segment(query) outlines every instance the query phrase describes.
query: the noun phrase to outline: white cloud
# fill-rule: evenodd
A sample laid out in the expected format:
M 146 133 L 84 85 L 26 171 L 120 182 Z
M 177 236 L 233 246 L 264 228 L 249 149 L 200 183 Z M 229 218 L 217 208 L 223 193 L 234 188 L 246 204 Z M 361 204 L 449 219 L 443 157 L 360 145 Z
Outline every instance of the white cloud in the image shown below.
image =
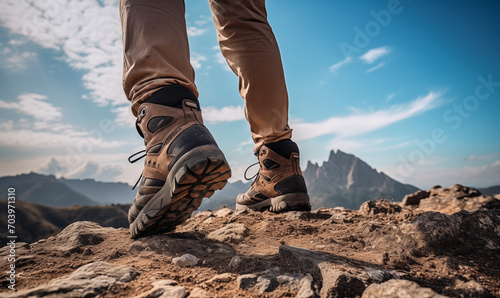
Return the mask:
M 361 59 L 367 63 L 371 64 L 378 60 L 380 58 L 389 54 L 390 52 L 390 48 L 386 46 L 382 47 L 371 49 L 361 56 L 360 59 Z
M 390 101 L 391 99 L 395 97 L 395 95 L 397 94 L 394 93 L 390 94 L 388 97 L 387 95 L 386 101 Z
M 130 106 L 122 106 L 116 108 L 112 110 L 116 115 L 116 123 L 125 126 L 133 127 L 135 123 L 136 118 L 133 115 L 131 111 Z
M 242 120 L 246 119 L 245 118 L 244 110 L 242 106 L 229 106 L 219 109 L 213 107 L 209 107 L 203 108 L 203 118 L 207 123 L 228 122 Z
M 299 140 L 312 139 L 324 135 L 334 134 L 341 138 L 361 134 L 388 126 L 397 122 L 417 115 L 436 106 L 437 102 L 444 93 L 444 91 L 432 92 L 423 97 L 420 97 L 410 103 L 401 105 L 395 105 L 388 109 L 384 109 L 369 113 L 358 113 L 342 117 L 333 117 L 320 122 L 312 123 L 302 123 L 302 122 L 291 124 L 294 131 L 294 139 Z
M 14 109 L 18 113 L 31 116 L 33 120 L 21 118 L 15 122 L 12 120 L 0 120 L 0 146 L 19 148 L 25 148 L 26 146 L 39 149 L 48 148 L 66 148 L 83 151 L 91 150 L 98 148 L 113 148 L 121 146 L 126 142 L 106 140 L 102 132 L 76 130 L 71 125 L 60 122 L 62 115 L 60 107 L 56 107 L 45 101 L 48 97 L 38 94 L 28 93 L 18 96 L 18 102 L 9 102 L 0 100 L 0 109 Z
M 488 187 L 500 184 L 500 160 L 495 160 L 489 164 L 481 166 L 471 167 L 436 167 L 418 166 L 408 175 L 401 175 L 401 171 L 400 166 L 384 168 L 384 172 L 393 178 L 401 182 L 413 184 L 424 189 L 428 189 L 435 185 L 440 185 L 444 187 L 448 187 L 456 183 L 472 187 Z M 406 168 L 403 172 L 407 171 Z
M 51 104 L 44 101 L 48 97 L 38 94 L 28 93 L 18 96 L 18 102 L 7 102 L 0 99 L 0 108 L 9 109 L 15 109 L 19 113 L 29 115 L 39 120 L 46 122 L 60 119 L 62 116 L 60 107 L 55 107 Z
M 28 64 L 37 59 L 37 54 L 33 52 L 27 51 L 15 51 L 9 47 L 5 47 L 1 52 L 0 67 L 15 72 L 23 70 L 27 68 Z M 17 45 L 14 41 L 13 46 Z
M 224 70 L 228 71 L 232 71 L 228 64 L 226 60 L 220 51 L 218 46 L 217 46 L 213 49 L 219 50 L 219 52 L 214 55 L 215 58 L 218 64 L 220 64 L 224 69 Z
M 207 60 L 207 57 L 203 55 L 195 53 L 193 53 L 190 58 L 191 65 L 192 65 L 195 70 L 198 69 L 200 69 L 202 66 L 202 62 Z
M 330 67 L 330 71 L 335 73 L 344 65 L 348 64 L 352 62 L 352 57 L 348 56 L 350 57 L 347 57 L 341 61 L 331 66 Z
M 471 155 L 466 158 L 467 161 L 479 161 L 492 159 L 496 157 L 498 155 L 496 154 L 487 154 L 485 155 Z
M 188 26 L 187 28 L 187 32 L 188 36 L 199 36 L 205 33 L 207 29 L 205 28 L 199 28 L 192 26 Z
M 118 105 L 126 103 L 121 84 L 122 54 L 121 32 L 118 9 L 116 1 L 74 0 L 35 1 L 31 0 L 4 0 L 2 4 L 2 12 L 0 19 L 1 24 L 11 31 L 46 48 L 50 48 L 59 51 L 64 54 L 64 59 L 71 67 L 87 71 L 83 78 L 83 84 L 90 92 L 90 99 L 101 105 L 113 104 Z
M 382 62 L 377 65 L 367 70 L 366 73 L 369 73 L 384 66 L 385 64 L 386 63 Z

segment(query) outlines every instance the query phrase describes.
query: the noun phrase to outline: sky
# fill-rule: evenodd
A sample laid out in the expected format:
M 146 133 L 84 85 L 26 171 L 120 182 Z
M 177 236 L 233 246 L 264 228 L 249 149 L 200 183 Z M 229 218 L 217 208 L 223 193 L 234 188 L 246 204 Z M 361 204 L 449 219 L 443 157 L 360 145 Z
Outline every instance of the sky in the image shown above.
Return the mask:
M 290 99 L 289 118 L 294 140 L 300 145 L 302 170 L 306 168 L 308 161 L 321 164 L 327 160 L 331 149 L 353 154 L 398 181 L 426 189 L 438 184 L 446 187 L 456 183 L 477 187 L 500 185 L 500 18 L 500 3 L 496 1 L 443 1 L 419 0 L 349 1 L 325 0 L 305 1 L 267 0 L 268 17 L 280 47 Z M 133 126 L 134 119 L 121 85 L 122 59 L 121 32 L 117 1 L 105 0 L 2 0 L 0 22 L 0 176 L 34 172 L 74 178 L 93 178 L 100 181 L 121 181 L 133 184 L 142 171 L 142 163 L 128 164 L 127 157 L 143 148 L 143 142 Z M 249 127 L 243 114 L 243 101 L 238 92 L 238 81 L 220 53 L 207 0 L 188 0 L 186 4 L 186 18 L 191 55 L 205 121 L 234 170 L 231 181 L 242 180 L 244 169 L 255 161 Z

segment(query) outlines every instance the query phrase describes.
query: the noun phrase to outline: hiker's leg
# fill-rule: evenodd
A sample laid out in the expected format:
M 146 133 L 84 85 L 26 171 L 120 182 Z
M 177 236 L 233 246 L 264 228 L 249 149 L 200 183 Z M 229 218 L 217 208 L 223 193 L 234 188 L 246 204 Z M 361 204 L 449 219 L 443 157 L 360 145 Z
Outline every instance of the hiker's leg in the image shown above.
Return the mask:
M 263 144 L 271 143 L 291 138 L 291 131 L 288 125 L 288 97 L 280 53 L 275 37 L 267 20 L 267 14 L 264 0 L 249 0 L 245 1 L 223 0 L 208 0 L 212 11 L 220 48 L 229 65 L 239 78 L 239 91 L 245 102 L 245 113 L 250 125 L 253 139 L 256 144 L 255 151 Z
M 185 86 L 198 98 L 198 93 L 194 82 L 195 74 L 190 62 L 189 49 L 185 19 L 185 6 L 183 0 L 120 0 L 120 11 L 124 52 L 123 86 L 127 97 L 132 103 L 132 111 L 136 117 L 138 107 L 154 93 L 167 85 L 175 84 Z

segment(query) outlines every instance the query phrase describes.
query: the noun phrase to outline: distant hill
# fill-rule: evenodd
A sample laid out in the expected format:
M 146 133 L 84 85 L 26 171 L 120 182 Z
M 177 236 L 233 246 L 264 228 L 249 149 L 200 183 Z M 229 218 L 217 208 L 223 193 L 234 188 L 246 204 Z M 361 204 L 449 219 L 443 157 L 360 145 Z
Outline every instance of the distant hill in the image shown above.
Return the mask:
M 0 178 L 0 189 L 6 190 L 10 187 L 14 187 L 16 190 L 16 197 L 25 201 L 55 207 L 62 207 L 76 205 L 98 205 L 99 203 L 93 200 L 63 183 L 53 176 L 51 175 L 48 176 L 34 173 L 4 177 Z M 7 199 L 7 192 L 5 191 L 0 193 L 0 199 Z
M 228 183 L 222 190 L 216 191 L 212 197 L 207 199 L 205 198 L 202 203 L 199 209 L 200 211 L 207 210 L 217 210 L 220 206 L 225 205 L 233 210 L 235 208 L 235 204 L 236 196 L 241 193 L 246 192 L 249 188 L 251 186 L 252 182 L 243 183 L 242 181 L 237 181 L 232 183 Z
M 91 206 L 75 206 L 60 208 L 46 206 L 27 202 L 17 199 L 15 205 L 16 209 L 16 219 L 15 228 L 18 242 L 26 242 L 31 243 L 43 238 L 46 238 L 59 232 L 65 227 L 70 224 L 77 221 L 94 221 L 104 226 L 115 227 L 124 227 L 128 228 L 128 223 L 127 216 L 129 205 Z M 0 237 L 2 240 L 1 246 L 5 245 L 7 228 L 0 230 Z M 0 222 L 7 223 L 7 212 L 0 212 Z M 7 210 L 7 200 L 0 200 L 0 210 Z
M 135 196 L 136 190 L 132 190 L 131 186 L 125 183 L 119 182 L 100 182 L 93 179 L 68 179 L 62 178 L 58 180 L 72 189 L 88 197 L 99 204 L 130 204 Z
M 340 206 L 351 209 L 358 209 L 363 202 L 377 198 L 385 198 L 396 201 L 401 201 L 406 194 L 414 193 L 419 190 L 417 187 L 407 184 L 403 184 L 391 178 L 382 172 L 379 172 L 360 159 L 353 155 L 345 153 L 339 150 L 335 153 L 332 149 L 328 161 L 324 162 L 321 166 L 308 162 L 306 170 L 303 173 L 307 184 L 313 210 L 320 207 L 331 207 Z
M 496 185 L 498 186 L 494 186 L 486 188 L 477 188 L 481 193 L 487 195 L 491 195 L 500 194 L 500 185 Z
M 0 178 L 0 188 L 5 189 L 12 186 L 16 188 L 16 193 L 17 197 L 25 201 L 55 207 L 63 207 L 75 205 L 85 205 L 89 206 L 115 204 L 130 204 L 135 196 L 135 192 L 130 185 L 120 182 L 100 182 L 93 179 L 68 179 L 62 178 L 58 179 L 52 175 L 45 175 L 33 173 L 4 177 Z M 7 199 L 5 192 L 0 198 L 1 199 Z

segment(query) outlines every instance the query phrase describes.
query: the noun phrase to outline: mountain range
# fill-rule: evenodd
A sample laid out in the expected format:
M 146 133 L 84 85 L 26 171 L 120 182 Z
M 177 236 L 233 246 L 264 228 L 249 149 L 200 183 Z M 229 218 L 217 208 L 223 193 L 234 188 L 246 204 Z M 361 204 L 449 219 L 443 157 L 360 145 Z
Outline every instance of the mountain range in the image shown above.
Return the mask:
M 416 192 L 418 188 L 408 184 L 403 184 L 378 171 L 371 167 L 367 163 L 353 155 L 337 150 L 336 152 L 332 150 L 327 161 L 321 164 L 308 162 L 307 166 L 303 173 L 305 178 L 313 209 L 321 207 L 333 207 L 340 206 L 351 209 L 357 209 L 365 201 L 380 198 L 384 198 L 395 201 L 401 201 L 405 195 Z M 136 192 L 128 184 L 119 182 L 99 182 L 92 179 L 86 179 L 82 180 L 74 179 L 57 178 L 52 175 L 45 175 L 32 173 L 14 176 L 0 177 L 0 190 L 15 186 L 17 198 L 32 203 L 56 207 L 65 207 L 75 205 L 93 206 L 115 204 L 131 204 Z M 224 189 L 215 193 L 210 199 L 205 199 L 200 207 L 200 211 L 209 209 L 214 210 L 223 205 L 233 208 L 237 194 L 244 192 L 250 187 L 251 182 L 236 181 L 232 183 L 228 183 Z M 478 190 L 489 195 L 500 193 L 500 185 Z M 0 199 L 7 199 L 7 192 L 0 193 Z

